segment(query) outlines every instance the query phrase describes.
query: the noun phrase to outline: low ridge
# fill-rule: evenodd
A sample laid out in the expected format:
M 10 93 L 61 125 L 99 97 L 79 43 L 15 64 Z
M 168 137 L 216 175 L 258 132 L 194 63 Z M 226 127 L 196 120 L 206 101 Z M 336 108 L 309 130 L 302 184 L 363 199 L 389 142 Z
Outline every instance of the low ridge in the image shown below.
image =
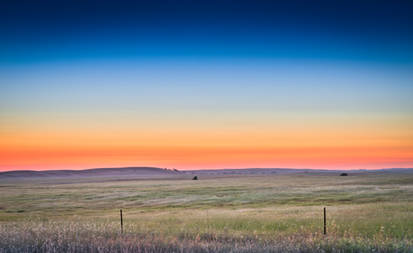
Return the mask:
M 151 176 L 163 176 L 175 174 L 180 173 L 176 170 L 170 170 L 161 168 L 153 167 L 124 167 L 120 168 L 97 168 L 81 170 L 48 170 L 44 171 L 24 170 L 8 171 L 4 172 L 0 172 L 0 178 L 22 178 L 45 177 L 105 177 L 128 176 L 144 176 L 142 177 Z

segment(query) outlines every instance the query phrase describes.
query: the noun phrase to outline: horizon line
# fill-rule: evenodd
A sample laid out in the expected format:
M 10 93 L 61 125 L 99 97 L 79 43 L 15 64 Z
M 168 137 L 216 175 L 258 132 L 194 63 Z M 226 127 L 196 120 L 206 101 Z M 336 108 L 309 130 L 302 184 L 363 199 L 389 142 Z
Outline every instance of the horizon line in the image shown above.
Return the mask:
M 389 168 L 371 169 L 365 169 L 361 168 L 357 169 L 328 169 L 306 168 L 284 167 L 248 167 L 230 168 L 208 169 L 180 169 L 163 167 L 149 166 L 123 166 L 121 167 L 100 167 L 80 169 L 56 169 L 34 170 L 29 170 L 25 169 L 19 170 L 4 170 L 4 171 L 0 169 L 0 173 L 15 172 L 34 172 L 57 171 L 86 171 L 90 170 L 109 169 L 117 169 L 140 168 L 152 168 L 168 170 L 187 171 L 209 171 L 232 170 L 238 170 L 259 169 L 268 169 L 291 170 L 302 170 L 325 171 L 378 171 L 382 170 L 403 169 L 413 169 L 413 167 L 393 167 Z

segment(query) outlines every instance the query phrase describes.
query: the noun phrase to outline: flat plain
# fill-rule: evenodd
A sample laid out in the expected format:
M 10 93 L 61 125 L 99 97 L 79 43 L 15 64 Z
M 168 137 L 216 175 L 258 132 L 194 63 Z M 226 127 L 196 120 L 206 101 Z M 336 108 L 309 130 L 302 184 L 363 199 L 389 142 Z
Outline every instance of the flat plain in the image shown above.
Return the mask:
M 259 175 L 201 175 L 198 180 L 192 180 L 190 175 L 177 175 L 166 178 L 121 180 L 117 179 L 74 178 L 58 179 L 48 178 L 0 179 L 0 252 L 413 252 L 413 173 L 372 173 L 351 173 L 347 176 L 340 176 L 336 173 L 302 173 Z M 327 209 L 327 235 L 323 234 L 323 207 Z M 122 208 L 124 226 L 121 234 L 119 212 Z

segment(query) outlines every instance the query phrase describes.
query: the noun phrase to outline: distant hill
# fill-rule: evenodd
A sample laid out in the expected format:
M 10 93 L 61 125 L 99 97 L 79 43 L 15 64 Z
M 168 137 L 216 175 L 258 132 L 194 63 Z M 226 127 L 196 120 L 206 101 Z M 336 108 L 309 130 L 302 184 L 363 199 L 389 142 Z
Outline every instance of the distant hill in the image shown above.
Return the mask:
M 351 173 L 367 173 L 371 172 L 378 173 L 382 172 L 383 173 L 413 173 L 413 168 L 389 168 L 374 170 L 367 170 L 363 169 L 353 170 L 331 170 L 313 169 L 309 169 L 303 168 L 305 169 L 289 168 L 241 168 L 237 169 L 229 169 L 207 170 L 195 170 L 183 171 L 183 173 L 190 174 L 198 174 L 203 175 L 201 174 L 216 175 L 228 175 L 232 174 L 237 175 L 247 174 L 252 175 L 257 174 L 255 175 L 264 174 L 280 174 L 303 173 L 340 173 L 344 172 Z
M 340 170 L 330 170 L 308 169 L 286 168 L 241 168 L 239 169 L 230 169 L 208 170 L 195 170 L 185 171 L 182 173 L 197 174 L 213 174 L 217 175 L 221 174 L 228 175 L 232 174 L 237 175 L 241 175 L 246 174 L 250 175 L 269 174 L 281 174 L 304 173 L 336 173 L 343 172 Z M 351 172 L 360 172 L 360 170 L 355 170 Z
M 195 175 L 223 176 L 228 175 L 254 175 L 277 174 L 308 173 L 339 173 L 343 172 L 352 173 L 413 173 L 413 168 L 390 168 L 375 170 L 330 170 L 308 169 L 276 168 L 253 168 L 233 169 L 199 170 L 188 170 L 184 171 L 172 170 L 154 167 L 123 167 L 119 168 L 99 168 L 80 170 L 51 170 L 43 171 L 21 170 L 0 172 L 0 179 L 19 179 L 42 178 L 79 178 L 124 179 L 141 179 L 181 177 L 187 177 Z
M 153 167 L 123 167 L 121 168 L 99 168 L 80 170 L 49 170 L 43 171 L 21 170 L 12 171 L 0 172 L 0 178 L 42 178 L 46 177 L 48 178 L 55 177 L 53 178 L 84 177 L 123 177 L 142 178 L 165 177 L 175 175 L 180 173 L 177 171 Z
M 289 173 L 297 173 L 314 172 L 318 170 L 305 169 L 301 169 L 279 168 L 240 168 L 238 169 L 222 169 L 212 170 L 214 169 L 208 170 L 195 170 L 183 171 L 183 173 L 190 174 L 195 174 L 222 175 L 229 175 L 231 174 L 238 175 L 249 174 L 247 175 L 256 174 L 271 174 L 282 173 L 280 174 Z
M 385 168 L 383 169 L 376 170 L 374 171 L 381 172 L 398 173 L 413 173 L 413 168 Z

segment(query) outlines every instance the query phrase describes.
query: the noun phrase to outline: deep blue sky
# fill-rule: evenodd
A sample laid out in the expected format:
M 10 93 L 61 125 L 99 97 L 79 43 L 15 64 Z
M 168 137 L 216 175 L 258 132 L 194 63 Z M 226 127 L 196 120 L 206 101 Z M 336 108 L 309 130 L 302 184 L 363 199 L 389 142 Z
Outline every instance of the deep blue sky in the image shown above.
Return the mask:
M 178 57 L 203 58 L 237 58 L 304 59 L 323 59 L 395 63 L 411 63 L 413 58 L 413 1 L 193 1 L 87 1 L 3 1 L 0 10 L 0 64 L 88 59 L 172 58 Z

